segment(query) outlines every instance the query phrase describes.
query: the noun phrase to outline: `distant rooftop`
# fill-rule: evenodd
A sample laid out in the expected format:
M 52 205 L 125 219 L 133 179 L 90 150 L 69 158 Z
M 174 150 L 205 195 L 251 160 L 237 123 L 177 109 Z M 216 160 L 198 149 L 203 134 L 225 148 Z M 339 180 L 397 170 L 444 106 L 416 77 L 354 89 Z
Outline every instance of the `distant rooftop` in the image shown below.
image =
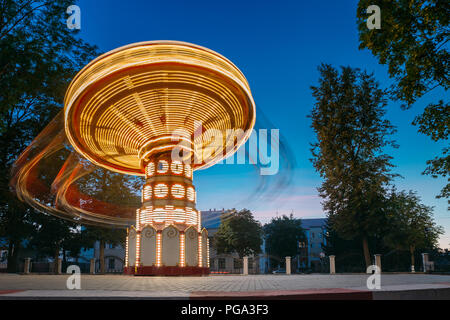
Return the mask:
M 210 229 L 218 229 L 220 225 L 220 216 L 228 210 L 219 210 L 213 209 L 215 210 L 201 211 L 202 226 L 209 230 Z M 308 229 L 318 227 L 325 227 L 326 222 L 326 218 L 314 218 L 312 219 L 301 219 L 302 225 L 303 228 Z

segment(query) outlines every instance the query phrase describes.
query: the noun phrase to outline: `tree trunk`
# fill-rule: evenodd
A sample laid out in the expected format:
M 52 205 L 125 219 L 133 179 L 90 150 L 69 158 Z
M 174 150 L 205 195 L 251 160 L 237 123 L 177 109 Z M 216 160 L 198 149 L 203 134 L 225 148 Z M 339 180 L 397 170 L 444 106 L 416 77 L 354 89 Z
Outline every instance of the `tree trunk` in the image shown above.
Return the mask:
M 100 240 L 99 247 L 99 257 L 100 269 L 100 273 L 105 273 L 105 265 L 104 254 L 105 244 L 105 240 Z
M 398 271 L 401 267 L 400 266 L 400 262 L 399 253 L 397 250 L 395 257 L 395 262 L 396 260 L 395 266 Z
M 60 249 L 59 251 L 59 247 L 58 245 L 55 249 L 54 256 L 54 263 L 53 270 L 54 274 L 57 274 L 58 272 L 58 265 L 59 253 Z
M 363 242 L 364 260 L 365 258 L 366 269 L 372 264 L 371 261 L 369 248 L 368 243 L 368 241 L 367 237 L 363 237 L 362 242 Z
M 10 240 L 8 246 L 7 268 L 7 271 L 10 273 L 14 273 L 16 272 L 17 262 L 14 255 L 15 247 L 12 240 Z
M 11 250 L 11 256 L 8 260 L 8 268 L 9 266 L 9 261 L 11 261 L 10 270 L 12 271 L 7 271 L 14 273 L 19 272 L 24 270 L 18 270 L 19 264 L 19 256 L 21 245 L 21 244 L 20 240 L 11 240 L 10 244 L 12 249 Z

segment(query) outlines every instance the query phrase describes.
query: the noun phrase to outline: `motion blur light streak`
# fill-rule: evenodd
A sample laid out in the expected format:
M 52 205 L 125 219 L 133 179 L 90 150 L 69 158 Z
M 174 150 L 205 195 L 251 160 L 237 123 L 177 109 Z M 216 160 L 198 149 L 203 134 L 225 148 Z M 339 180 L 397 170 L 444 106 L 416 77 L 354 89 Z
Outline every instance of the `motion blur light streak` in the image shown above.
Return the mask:
M 89 224 L 116 227 L 122 227 L 132 224 L 135 220 L 134 213 L 136 207 L 129 203 L 117 204 L 103 201 L 81 191 L 79 181 L 98 168 L 75 153 L 71 151 L 71 147 L 66 138 L 62 119 L 64 113 L 60 112 L 33 141 L 25 150 L 16 161 L 13 168 L 11 184 L 20 200 L 24 201 L 39 211 L 49 213 L 59 217 L 85 224 Z

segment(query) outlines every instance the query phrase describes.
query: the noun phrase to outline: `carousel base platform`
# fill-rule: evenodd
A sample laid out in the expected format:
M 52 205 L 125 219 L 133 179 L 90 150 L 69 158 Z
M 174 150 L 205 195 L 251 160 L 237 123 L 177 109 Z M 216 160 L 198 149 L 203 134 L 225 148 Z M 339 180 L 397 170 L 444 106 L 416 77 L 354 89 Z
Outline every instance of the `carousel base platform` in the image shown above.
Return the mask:
M 142 266 L 138 267 L 124 267 L 124 274 L 128 275 L 143 276 L 202 276 L 209 275 L 210 271 L 208 267 L 189 267 L 167 266 L 163 266 L 159 267 L 153 266 Z

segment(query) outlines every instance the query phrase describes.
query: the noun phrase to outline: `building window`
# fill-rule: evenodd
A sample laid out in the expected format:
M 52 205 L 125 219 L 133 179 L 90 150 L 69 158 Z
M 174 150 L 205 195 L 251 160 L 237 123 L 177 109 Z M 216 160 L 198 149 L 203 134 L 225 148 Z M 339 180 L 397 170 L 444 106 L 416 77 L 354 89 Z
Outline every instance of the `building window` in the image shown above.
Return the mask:
M 210 268 L 214 268 L 215 266 L 214 262 L 216 261 L 212 258 L 210 258 Z
M 219 269 L 225 269 L 225 258 L 219 258 L 218 261 L 218 265 Z
M 242 263 L 241 259 L 234 258 L 234 269 L 238 269 L 242 268 Z
M 248 267 L 249 269 L 253 269 L 253 258 L 249 258 L 248 261 Z

